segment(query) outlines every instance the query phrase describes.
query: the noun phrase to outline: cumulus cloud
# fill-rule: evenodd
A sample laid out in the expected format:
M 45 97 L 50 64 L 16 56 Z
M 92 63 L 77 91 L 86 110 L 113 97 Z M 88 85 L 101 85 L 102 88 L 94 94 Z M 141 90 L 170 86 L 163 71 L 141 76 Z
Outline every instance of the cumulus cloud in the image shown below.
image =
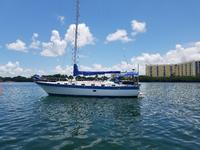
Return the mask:
M 39 33 L 33 33 L 32 37 L 32 41 L 29 47 L 29 48 L 36 49 L 40 49 L 40 45 L 42 43 L 38 40 L 37 39 L 39 35 L 37 34 Z
M 126 43 L 125 42 L 133 41 L 133 39 L 129 37 L 127 31 L 124 29 L 118 29 L 116 32 L 108 34 L 106 38 L 106 43 L 110 42 L 119 41 Z M 143 33 L 147 31 L 146 24 L 145 22 L 141 22 L 136 20 L 132 20 L 131 22 L 132 32 L 131 34 L 134 39 L 135 37 L 135 36 L 141 33 Z
M 90 44 L 94 44 L 94 38 L 91 32 L 90 33 L 90 28 L 83 23 L 82 23 L 78 25 L 78 47 L 82 47 Z M 66 34 L 65 35 L 65 39 L 66 41 L 71 43 L 71 45 L 74 45 L 75 33 L 75 24 L 71 24 L 68 29 Z
M 61 24 L 64 24 L 65 17 L 63 16 L 58 16 L 57 18 Z
M 53 71 L 53 73 L 59 74 L 63 74 L 72 75 L 72 66 L 67 65 L 66 67 L 62 67 L 59 65 L 57 65 Z
M 79 54 L 78 53 L 78 58 L 88 58 L 88 56 L 87 55 Z
M 79 66 L 79 70 L 86 71 L 107 71 L 111 70 L 120 71 L 131 71 L 133 68 L 134 70 L 135 64 L 129 64 L 126 62 L 123 61 L 118 64 L 108 67 L 104 66 L 100 64 L 93 64 L 90 66 L 81 65 Z M 59 65 L 57 66 L 56 66 L 53 72 L 56 73 L 71 75 L 73 71 L 73 67 L 71 66 L 62 67 Z
M 113 42 L 115 41 L 128 42 L 132 40 L 128 37 L 128 34 L 126 30 L 122 29 L 118 29 L 116 32 L 109 34 L 106 38 L 106 42 Z
M 140 33 L 142 33 L 146 32 L 147 28 L 146 30 L 146 23 L 145 22 L 141 22 L 136 20 L 132 20 L 131 22 L 132 30 L 133 30 L 132 35 L 134 36 Z
M 42 45 L 42 50 L 41 54 L 42 56 L 53 57 L 60 56 L 64 54 L 68 44 L 70 43 L 73 47 L 74 45 L 74 41 L 75 35 L 74 37 L 75 31 L 75 24 L 71 24 L 67 30 L 65 36 L 66 37 L 62 39 L 58 31 L 54 30 L 52 32 L 51 39 L 50 37 L 50 42 L 43 42 Z M 88 26 L 85 26 L 87 25 L 83 23 L 78 25 L 78 47 L 82 47 L 90 44 L 94 44 L 94 38 Z
M 122 61 L 119 63 L 112 66 L 107 67 L 100 64 L 94 64 L 90 66 L 88 66 L 80 65 L 80 70 L 93 71 L 95 70 L 98 71 L 106 70 L 104 71 L 110 70 L 131 71 L 132 69 L 136 69 L 137 71 L 137 64 L 141 65 L 140 66 L 140 74 L 145 74 L 145 65 L 148 64 L 166 64 L 179 63 L 197 60 L 200 60 L 200 42 L 196 42 L 194 43 L 188 47 L 184 47 L 183 45 L 179 44 L 176 45 L 174 49 L 170 50 L 168 50 L 165 54 L 155 53 L 142 53 L 141 55 L 130 58 L 129 63 L 125 62 L 127 61 Z M 35 70 L 24 68 L 21 67 L 19 62 L 15 62 L 8 62 L 8 63 L 4 65 L 0 65 L 0 76 L 16 76 L 18 75 L 29 76 L 39 72 Z M 72 73 L 72 66 L 69 66 L 63 67 L 59 65 L 57 66 L 56 66 L 52 72 L 53 73 L 58 73 L 71 75 Z M 40 73 L 44 73 L 44 71 L 40 71 Z
M 11 42 L 13 43 L 6 44 L 6 48 L 10 50 L 13 50 L 23 52 L 28 52 L 28 48 L 35 49 L 39 49 L 41 44 L 42 43 L 38 40 L 37 39 L 39 35 L 37 34 L 39 33 L 33 33 L 32 38 L 31 37 L 32 41 L 29 46 L 26 46 L 26 43 L 19 39 L 16 40 L 16 42 Z
M 141 68 L 141 74 L 145 74 L 145 65 L 148 64 L 171 64 L 187 62 L 196 60 L 200 60 L 200 42 L 195 42 L 197 43 L 193 43 L 190 47 L 184 47 L 180 44 L 177 44 L 175 47 L 175 49 L 167 51 L 166 53 L 162 55 L 158 53 L 153 54 L 149 53 L 143 53 L 139 56 L 135 57 L 134 56 L 131 60 L 132 63 L 140 64 Z
M 79 66 L 79 70 L 88 71 L 98 71 L 105 70 L 109 70 L 109 69 L 108 67 L 104 67 L 100 64 L 94 64 L 91 66 L 87 66 L 81 65 Z M 59 65 L 55 67 L 53 71 L 53 73 L 72 75 L 73 69 L 73 67 L 68 65 L 64 67 L 63 67 Z
M 54 30 L 53 29 L 52 34 L 50 40 L 50 42 L 43 42 L 42 45 L 42 50 L 41 55 L 43 56 L 54 57 L 63 55 L 65 52 L 65 50 L 67 46 L 67 42 L 63 39 L 60 36 L 58 31 Z
M 134 57 L 133 60 L 134 62 L 134 60 L 139 62 L 142 63 L 142 62 L 146 64 L 164 64 L 179 63 L 191 61 L 196 60 L 200 60 L 200 48 L 198 44 L 200 42 L 197 42 L 192 45 L 193 46 L 187 47 L 183 47 L 182 45 L 178 44 L 175 46 L 175 49 L 167 51 L 164 55 L 162 55 L 158 53 L 154 54 L 144 53 L 140 56 Z
M 0 76 L 5 76 L 3 77 L 8 76 L 12 77 L 15 76 L 20 76 L 18 75 L 23 76 L 30 76 L 32 74 L 32 70 L 30 69 L 23 68 L 21 67 L 19 62 L 18 61 L 14 62 L 9 61 L 7 64 L 1 65 L 0 66 Z
M 23 52 L 27 52 L 27 50 L 28 48 L 35 49 L 42 49 L 41 53 L 39 53 L 43 56 L 50 57 L 54 57 L 61 56 L 65 53 L 65 49 L 67 48 L 68 43 L 74 46 L 74 40 L 75 28 L 75 24 L 71 24 L 67 30 L 64 38 L 62 38 L 57 30 L 53 30 L 49 42 L 42 42 L 36 39 L 39 37 L 38 33 L 33 33 L 32 37 L 32 41 L 29 46 L 27 47 L 25 42 L 24 42 L 19 39 L 16 40 L 16 42 L 6 44 L 7 49 L 19 51 Z M 89 27 L 87 26 L 83 23 L 82 23 L 78 25 L 78 47 L 82 47 L 90 44 L 94 44 L 94 39 L 95 39 L 90 31 Z M 64 21 L 64 16 L 59 16 L 60 21 Z
M 19 39 L 17 39 L 16 42 L 11 42 L 13 43 L 6 44 L 7 49 L 21 52 L 27 52 L 27 50 L 26 43 Z
M 128 71 L 132 71 L 132 69 L 135 69 L 135 64 L 129 63 L 125 61 L 121 61 L 120 63 L 115 65 L 110 68 L 113 70 L 117 70 L 125 72 Z
M 128 64 L 126 61 L 122 61 L 119 63 L 115 65 L 107 67 L 103 66 L 100 64 L 94 64 L 91 66 L 80 66 L 80 69 L 83 70 L 89 71 L 94 70 L 100 71 L 101 70 L 114 70 L 127 71 L 131 71 L 132 69 L 136 69 L 137 71 L 137 66 L 139 63 L 140 74 L 144 75 L 145 73 L 145 65 L 150 64 L 165 64 L 180 63 L 192 61 L 196 60 L 200 60 L 200 42 L 196 42 L 191 45 L 192 46 L 186 47 L 182 46 L 181 44 L 177 44 L 174 49 L 170 50 L 168 50 L 165 54 L 155 53 L 142 53 L 141 55 L 132 57 Z M 65 68 L 59 68 L 63 70 Z

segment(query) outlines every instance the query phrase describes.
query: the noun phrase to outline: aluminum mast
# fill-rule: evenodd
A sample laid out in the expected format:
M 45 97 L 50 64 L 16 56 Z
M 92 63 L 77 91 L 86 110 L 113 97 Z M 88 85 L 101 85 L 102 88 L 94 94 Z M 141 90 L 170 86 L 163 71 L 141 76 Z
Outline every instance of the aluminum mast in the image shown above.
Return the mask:
M 74 48 L 73 63 L 76 64 L 77 64 L 77 55 L 78 41 L 77 43 L 78 35 L 78 27 L 79 19 L 79 15 L 80 1 L 78 0 L 76 0 L 76 16 L 75 31 L 75 37 Z

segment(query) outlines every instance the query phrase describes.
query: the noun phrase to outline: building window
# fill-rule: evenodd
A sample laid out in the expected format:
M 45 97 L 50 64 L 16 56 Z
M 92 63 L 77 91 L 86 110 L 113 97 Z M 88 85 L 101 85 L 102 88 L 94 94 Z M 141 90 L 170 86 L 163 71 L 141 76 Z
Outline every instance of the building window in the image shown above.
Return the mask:
M 185 74 L 187 77 L 187 64 L 185 64 Z
M 170 76 L 172 76 L 173 75 L 172 70 L 172 66 L 170 64 Z
M 178 64 L 177 68 L 178 66 L 178 76 L 180 76 L 180 66 Z
M 163 74 L 164 72 L 164 77 L 166 77 L 166 66 L 164 64 L 164 69 Z
M 157 78 L 159 75 L 159 69 L 158 64 L 156 68 L 157 72 Z
M 198 62 L 195 62 L 195 76 L 199 75 L 198 74 Z
M 176 63 L 174 66 L 174 71 L 173 73 L 176 77 L 177 75 L 177 69 L 178 71 L 177 67 L 178 67 Z
M 181 66 L 181 74 L 183 77 L 183 63 Z
M 198 67 L 198 76 L 200 76 L 200 62 L 198 62 L 199 66 Z
M 150 66 L 150 77 L 152 77 L 152 66 Z

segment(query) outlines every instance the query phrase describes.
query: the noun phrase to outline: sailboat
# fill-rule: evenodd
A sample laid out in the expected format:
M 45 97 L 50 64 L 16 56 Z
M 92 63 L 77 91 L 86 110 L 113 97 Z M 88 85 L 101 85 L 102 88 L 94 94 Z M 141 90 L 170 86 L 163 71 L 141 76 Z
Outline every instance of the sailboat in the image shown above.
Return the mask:
M 137 97 L 139 94 L 140 85 L 139 82 L 139 73 L 134 71 L 130 72 L 112 71 L 80 71 L 77 64 L 78 34 L 79 12 L 79 0 L 76 0 L 76 8 L 75 39 L 73 53 L 73 75 L 74 79 L 73 80 L 65 81 L 54 81 L 54 82 L 43 79 L 40 76 L 36 75 L 34 77 L 35 83 L 37 84 L 45 91 L 50 95 L 74 96 L 83 96 L 104 97 Z M 80 81 L 76 80 L 76 76 L 81 76 L 85 77 L 90 76 L 107 75 L 107 74 L 112 76 L 112 80 L 102 81 Z M 126 78 L 126 76 L 129 80 L 124 81 L 120 79 L 125 78 Z

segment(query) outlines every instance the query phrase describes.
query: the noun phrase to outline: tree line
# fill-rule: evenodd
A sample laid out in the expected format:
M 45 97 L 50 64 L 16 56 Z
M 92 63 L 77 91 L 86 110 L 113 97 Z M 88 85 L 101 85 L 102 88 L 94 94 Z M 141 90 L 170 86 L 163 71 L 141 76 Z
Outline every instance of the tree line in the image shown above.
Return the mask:
M 180 76 L 164 77 L 154 77 L 144 76 L 140 76 L 140 82 L 200 82 L 200 76 L 194 77 L 196 76 Z
M 42 80 L 53 81 L 65 81 L 74 79 L 75 78 L 71 75 L 67 76 L 69 75 L 55 74 L 53 75 L 42 75 L 41 78 Z M 34 80 L 34 76 L 28 77 L 21 76 L 11 77 L 1 77 L 0 75 L 0 82 L 33 82 Z M 108 79 L 109 78 L 105 76 L 99 77 L 98 76 L 90 77 L 78 76 L 77 75 L 76 80 L 80 81 L 84 81 L 99 80 L 104 81 Z
M 180 77 L 176 76 L 168 77 L 151 77 L 142 75 L 139 77 L 139 81 L 142 82 L 200 82 L 200 77 L 186 76 Z M 0 82 L 33 82 L 33 76 L 31 77 L 15 76 L 17 77 L 0 77 Z M 42 78 L 43 79 L 50 81 L 63 81 L 72 80 L 74 77 L 70 75 L 71 76 L 66 75 L 56 74 L 52 75 L 43 75 Z M 97 76 L 87 77 L 77 76 L 75 80 L 84 81 L 90 80 L 89 81 L 93 80 L 97 80 L 104 81 L 108 79 L 108 77 L 104 76 L 99 77 Z

